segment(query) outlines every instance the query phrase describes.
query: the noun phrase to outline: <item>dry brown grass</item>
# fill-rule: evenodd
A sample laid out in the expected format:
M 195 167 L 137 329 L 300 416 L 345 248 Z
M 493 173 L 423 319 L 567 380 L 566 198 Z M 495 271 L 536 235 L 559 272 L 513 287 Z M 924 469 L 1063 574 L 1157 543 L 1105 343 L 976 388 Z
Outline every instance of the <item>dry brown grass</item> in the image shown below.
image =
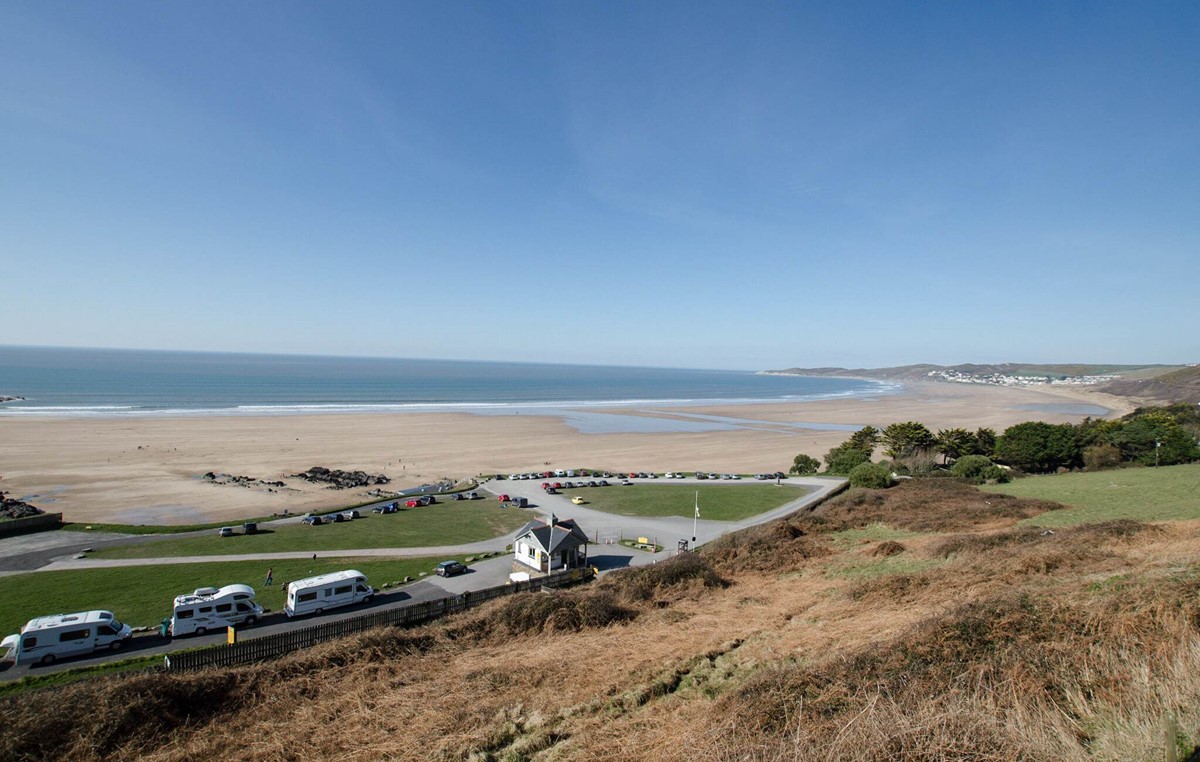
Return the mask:
M 378 631 L 255 667 L 190 675 L 116 678 L 0 701 L 0 759 L 57 759 L 640 760 L 1086 760 L 1162 759 L 1162 720 L 1172 712 L 1189 740 L 1200 736 L 1200 524 L 1156 526 L 1117 524 L 1033 534 L 1010 524 L 1039 507 L 1017 501 L 997 506 L 972 498 L 957 510 L 950 495 L 963 488 L 938 484 L 848 503 L 736 536 L 675 562 L 612 575 L 579 590 L 514 597 L 419 629 Z M 889 541 L 838 551 L 826 532 L 880 522 L 955 535 L 905 539 L 904 557 L 947 559 L 924 571 L 848 581 L 822 573 L 828 562 L 896 554 Z

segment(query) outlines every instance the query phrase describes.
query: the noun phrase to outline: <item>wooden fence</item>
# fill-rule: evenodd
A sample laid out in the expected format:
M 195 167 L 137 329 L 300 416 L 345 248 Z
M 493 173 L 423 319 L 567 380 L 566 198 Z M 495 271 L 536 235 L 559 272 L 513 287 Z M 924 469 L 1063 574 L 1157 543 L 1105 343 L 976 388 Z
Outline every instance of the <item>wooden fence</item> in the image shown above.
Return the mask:
M 172 671 L 192 670 L 208 667 L 229 667 L 274 658 L 333 639 L 378 627 L 411 625 L 431 620 L 447 614 L 460 612 L 497 598 L 522 592 L 535 591 L 590 579 L 595 574 L 590 567 L 557 572 L 553 575 L 414 604 L 238 642 L 167 655 L 164 659 L 165 669 Z

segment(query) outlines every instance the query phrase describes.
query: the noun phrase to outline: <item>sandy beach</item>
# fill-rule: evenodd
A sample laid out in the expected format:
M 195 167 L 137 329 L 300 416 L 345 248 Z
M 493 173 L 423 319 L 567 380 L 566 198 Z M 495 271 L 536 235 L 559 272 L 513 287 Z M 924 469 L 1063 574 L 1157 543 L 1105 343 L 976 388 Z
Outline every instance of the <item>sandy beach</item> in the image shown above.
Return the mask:
M 1065 405 L 1099 405 L 1123 414 L 1131 402 L 1074 388 L 1021 389 L 942 383 L 907 384 L 903 393 L 873 398 L 705 407 L 591 411 L 596 415 L 622 415 L 687 420 L 694 414 L 743 419 L 739 429 L 723 431 L 632 433 L 581 433 L 556 416 L 483 416 L 461 413 L 416 413 L 250 417 L 131 418 L 0 418 L 0 488 L 75 522 L 193 523 L 336 507 L 367 500 L 366 490 L 330 490 L 288 476 L 316 465 L 387 474 L 397 490 L 447 477 L 585 466 L 619 470 L 704 470 L 747 472 L 786 470 L 797 452 L 819 457 L 846 438 L 847 432 L 803 428 L 799 423 L 883 426 L 895 421 L 920 420 L 932 429 L 987 426 L 999 430 L 1024 420 L 1077 421 L 1085 415 L 1061 411 Z M 209 471 L 288 482 L 282 491 L 208 483 L 199 477 Z

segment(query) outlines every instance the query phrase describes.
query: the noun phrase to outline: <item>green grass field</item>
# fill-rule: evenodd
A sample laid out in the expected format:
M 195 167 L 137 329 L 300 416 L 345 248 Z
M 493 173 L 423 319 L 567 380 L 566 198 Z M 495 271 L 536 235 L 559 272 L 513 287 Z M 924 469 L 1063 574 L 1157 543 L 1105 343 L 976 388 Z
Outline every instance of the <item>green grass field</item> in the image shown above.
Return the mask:
M 220 537 L 214 529 L 201 536 L 148 540 L 144 543 L 100 550 L 93 555 L 99 558 L 143 558 L 301 551 L 320 552 L 384 547 L 388 548 L 425 547 L 481 541 L 501 536 L 517 529 L 536 515 L 532 511 L 500 507 L 493 499 L 467 502 L 441 502 L 431 506 L 408 509 L 390 515 L 363 513 L 362 518 L 349 522 L 311 526 L 303 524 L 277 525 L 255 535 L 237 534 L 232 537 Z
M 432 570 L 444 558 L 388 559 L 362 558 L 319 558 L 318 560 L 256 561 L 159 565 L 42 572 L 6 576 L 0 590 L 0 634 L 16 633 L 30 619 L 38 616 L 97 609 L 113 611 L 120 620 L 134 626 L 157 625 L 170 614 L 173 597 L 201 587 L 243 583 L 255 587 L 258 602 L 265 608 L 280 612 L 284 604 L 283 583 L 311 575 L 352 568 L 362 571 L 375 588 Z M 268 589 L 263 586 L 268 567 L 273 568 L 274 585 Z
M 563 491 L 570 497 L 581 496 L 587 501 L 587 507 L 602 511 L 629 516 L 671 516 L 692 517 L 698 491 L 701 520 L 735 521 L 758 515 L 805 495 L 809 490 L 795 486 L 777 486 L 773 484 L 680 485 L 659 484 L 638 484 L 638 485 Z
M 1145 521 L 1200 519 L 1200 463 L 1157 468 L 1131 468 L 1094 472 L 1085 472 L 1022 478 L 1008 484 L 984 486 L 984 490 L 1022 497 L 1052 500 L 1068 505 L 1068 509 L 1050 512 L 1026 520 L 1022 523 L 1048 527 L 1077 525 L 1119 519 L 1133 519 Z

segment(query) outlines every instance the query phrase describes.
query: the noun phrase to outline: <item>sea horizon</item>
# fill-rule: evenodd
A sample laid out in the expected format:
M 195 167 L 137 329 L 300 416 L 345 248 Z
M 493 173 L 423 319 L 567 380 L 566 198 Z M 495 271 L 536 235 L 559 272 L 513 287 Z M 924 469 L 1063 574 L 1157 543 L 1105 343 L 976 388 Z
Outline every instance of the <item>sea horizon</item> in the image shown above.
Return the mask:
M 458 411 L 491 414 L 528 411 L 552 414 L 555 409 L 811 401 L 845 397 L 869 397 L 898 392 L 902 385 L 862 379 L 768 375 L 756 371 L 716 370 L 628 366 L 223 352 L 0 345 L 0 395 L 23 398 L 0 404 L 1 417 L 166 417 Z

